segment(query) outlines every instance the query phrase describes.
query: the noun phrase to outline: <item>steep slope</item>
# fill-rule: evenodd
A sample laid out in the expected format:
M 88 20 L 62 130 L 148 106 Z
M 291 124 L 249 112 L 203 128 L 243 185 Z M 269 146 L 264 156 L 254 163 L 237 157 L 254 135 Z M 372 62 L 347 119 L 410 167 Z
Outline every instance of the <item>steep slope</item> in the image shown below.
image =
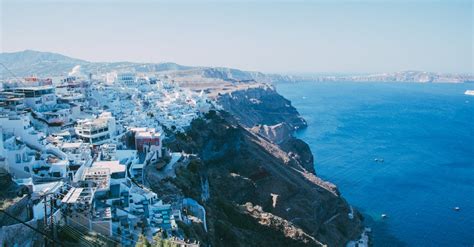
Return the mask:
M 298 139 L 293 136 L 294 131 L 307 127 L 306 121 L 301 117 L 296 109 L 291 104 L 291 102 L 280 95 L 272 87 L 262 84 L 263 86 L 229 92 L 230 93 L 221 94 L 218 98 L 218 102 L 224 109 L 232 114 L 239 122 L 243 126 L 252 132 L 262 137 L 275 144 L 279 145 L 282 150 L 286 151 L 289 156 L 299 161 L 304 168 L 310 172 L 315 173 L 313 161 L 313 156 L 309 147 L 304 141 Z
M 318 178 L 276 145 L 242 127 L 230 114 L 223 112 L 218 113 L 212 112 L 204 119 L 199 119 L 193 122 L 192 127 L 185 135 L 180 135 L 171 146 L 174 149 L 197 153 L 202 162 L 197 167 L 191 168 L 195 172 L 193 176 L 187 175 L 185 181 L 175 181 L 180 188 L 204 204 L 208 213 L 209 236 L 207 240 L 215 246 L 320 246 L 324 244 L 331 246 L 342 246 L 351 239 L 355 239 L 361 233 L 361 215 L 356 212 L 354 219 L 349 219 L 350 207 L 340 195 L 335 186 Z M 210 200 L 205 201 L 199 198 L 202 186 L 194 186 L 208 180 Z M 194 184 L 188 181 L 195 179 Z

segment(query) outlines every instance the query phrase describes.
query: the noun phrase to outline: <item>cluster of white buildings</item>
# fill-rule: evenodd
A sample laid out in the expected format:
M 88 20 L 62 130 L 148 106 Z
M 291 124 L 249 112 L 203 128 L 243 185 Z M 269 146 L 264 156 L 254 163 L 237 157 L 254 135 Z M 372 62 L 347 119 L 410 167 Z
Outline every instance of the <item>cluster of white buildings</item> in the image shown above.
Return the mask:
M 178 229 L 172 212 L 171 205 L 165 204 L 158 198 L 157 194 L 153 192 L 134 180 L 131 176 L 133 165 L 139 162 L 137 150 L 117 150 L 114 144 L 105 144 L 100 147 L 97 159 L 87 166 L 81 167 L 76 173 L 72 180 L 72 186 L 64 193 L 59 196 L 65 220 L 68 225 L 86 230 L 98 232 L 107 237 L 112 238 L 126 246 L 134 244 L 140 233 L 150 237 L 160 231 L 165 231 L 172 235 L 172 231 Z
M 4 81 L 0 90 L 0 167 L 10 173 L 14 181 L 29 188 L 32 202 L 32 219 L 38 220 L 52 214 L 59 225 L 85 231 L 95 231 L 125 246 L 133 246 L 139 235 L 143 234 L 151 239 L 156 232 L 166 232 L 169 237 L 177 230 L 176 220 L 181 220 L 180 210 L 173 210 L 171 205 L 162 203 L 157 194 L 143 186 L 145 167 L 156 163 L 163 155 L 164 128 L 174 131 L 182 131 L 199 115 L 209 110 L 212 104 L 204 95 L 174 86 L 150 76 L 138 76 L 134 73 L 111 73 L 94 80 L 90 74 L 87 78 L 81 74 L 78 67 L 69 76 L 53 83 L 52 79 L 27 78 L 22 81 Z M 53 210 L 46 206 L 45 201 L 54 200 Z
M 213 104 L 205 94 L 192 91 L 186 88 L 182 88 L 166 81 L 158 79 L 154 76 L 138 75 L 129 72 L 125 73 L 113 73 L 106 74 L 103 83 L 94 84 L 91 90 L 91 104 L 96 107 L 105 108 L 118 118 L 126 122 L 130 126 L 144 126 L 158 128 L 165 127 L 172 130 L 183 131 L 190 125 L 191 121 L 204 112 L 209 111 Z

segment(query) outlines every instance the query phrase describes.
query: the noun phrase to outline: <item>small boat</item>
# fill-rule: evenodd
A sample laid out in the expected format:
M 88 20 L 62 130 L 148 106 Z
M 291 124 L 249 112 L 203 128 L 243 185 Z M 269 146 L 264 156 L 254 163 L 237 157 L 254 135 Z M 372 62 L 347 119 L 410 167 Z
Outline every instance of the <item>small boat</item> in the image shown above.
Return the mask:
M 454 211 L 460 211 L 460 207 L 454 207 Z
M 384 219 L 388 218 L 388 215 L 386 214 L 381 214 L 381 218 Z

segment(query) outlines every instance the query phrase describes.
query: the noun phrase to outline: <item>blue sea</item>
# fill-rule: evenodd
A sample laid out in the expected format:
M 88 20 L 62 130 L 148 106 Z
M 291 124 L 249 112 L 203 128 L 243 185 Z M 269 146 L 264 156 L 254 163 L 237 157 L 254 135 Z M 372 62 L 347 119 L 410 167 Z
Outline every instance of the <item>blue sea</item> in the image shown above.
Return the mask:
M 474 89 L 474 84 L 434 84 L 400 83 L 307 82 L 294 84 L 277 84 L 277 91 L 290 100 L 304 118 L 308 121 L 309 127 L 295 134 L 309 144 L 315 157 L 315 169 L 319 176 L 336 184 L 347 201 L 363 213 L 366 225 L 373 229 L 374 246 L 461 246 L 470 247 L 474 246 L 474 96 L 463 95 L 466 89 Z M 388 214 L 388 219 L 381 219 L 381 214 Z M 376 162 L 375 159 L 383 159 L 385 162 Z M 454 207 L 460 207 L 460 211 L 455 211 Z

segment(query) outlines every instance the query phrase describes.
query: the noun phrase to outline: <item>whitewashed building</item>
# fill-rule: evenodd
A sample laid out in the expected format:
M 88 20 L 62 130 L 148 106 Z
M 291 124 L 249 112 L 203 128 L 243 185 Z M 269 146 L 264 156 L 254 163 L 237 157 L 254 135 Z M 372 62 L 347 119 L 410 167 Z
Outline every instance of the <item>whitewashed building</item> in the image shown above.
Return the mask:
M 105 112 L 101 114 L 96 118 L 90 119 L 78 120 L 77 124 L 75 128 L 75 132 L 78 137 L 85 142 L 94 145 L 98 145 L 106 143 L 110 141 L 116 134 L 116 123 L 115 119 L 110 112 Z

